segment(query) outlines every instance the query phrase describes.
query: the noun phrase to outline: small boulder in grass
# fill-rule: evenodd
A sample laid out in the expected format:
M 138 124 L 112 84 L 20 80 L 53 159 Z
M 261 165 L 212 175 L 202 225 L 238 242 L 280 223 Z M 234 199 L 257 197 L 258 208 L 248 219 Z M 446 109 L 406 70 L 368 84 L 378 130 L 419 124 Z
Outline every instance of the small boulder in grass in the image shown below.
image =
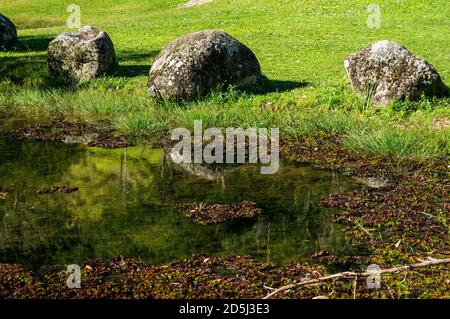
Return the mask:
M 374 104 L 378 106 L 385 106 L 394 101 L 399 100 L 418 100 L 422 95 L 442 97 L 448 94 L 448 89 L 442 81 L 440 76 L 433 66 L 426 61 L 412 54 L 403 46 L 392 41 L 384 40 L 375 43 L 357 53 L 353 54 L 345 59 L 344 64 L 346 70 L 352 87 L 358 94 L 370 96 Z
M 5 16 L 1 14 L 0 15 L 0 47 L 7 47 L 13 45 L 16 41 L 17 43 L 17 32 L 16 28 L 14 24 L 10 19 Z
M 92 26 L 84 26 L 76 32 L 63 33 L 56 38 L 49 44 L 47 61 L 49 70 L 50 77 L 65 84 L 75 84 L 94 79 L 100 75 L 108 72 L 112 70 L 116 63 L 116 59 L 114 46 L 108 34 Z
M 251 218 L 261 213 L 261 209 L 256 206 L 256 203 L 249 201 L 243 201 L 234 205 L 224 204 L 208 204 L 198 203 L 186 204 L 181 207 L 181 211 L 185 216 L 193 218 L 198 223 L 203 225 L 210 224 L 214 224 L 232 220 Z

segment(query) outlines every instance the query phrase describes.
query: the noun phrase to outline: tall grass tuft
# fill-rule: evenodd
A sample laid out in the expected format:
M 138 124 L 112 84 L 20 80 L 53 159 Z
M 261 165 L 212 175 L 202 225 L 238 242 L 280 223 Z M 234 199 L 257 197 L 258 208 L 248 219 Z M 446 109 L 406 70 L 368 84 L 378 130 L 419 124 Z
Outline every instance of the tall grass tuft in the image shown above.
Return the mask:
M 344 137 L 344 145 L 351 150 L 362 153 L 374 155 L 387 156 L 395 156 L 401 158 L 405 158 L 419 160 L 448 156 L 449 150 L 450 132 L 447 130 L 420 129 L 420 130 L 412 128 L 407 129 L 399 128 L 383 128 L 378 130 L 353 132 Z

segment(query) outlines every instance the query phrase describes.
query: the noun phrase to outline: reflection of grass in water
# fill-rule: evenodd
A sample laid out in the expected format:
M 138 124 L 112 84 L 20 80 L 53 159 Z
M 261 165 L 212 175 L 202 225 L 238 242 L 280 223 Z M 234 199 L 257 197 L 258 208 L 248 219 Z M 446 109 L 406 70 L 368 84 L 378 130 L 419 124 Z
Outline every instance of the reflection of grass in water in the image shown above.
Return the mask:
M 195 253 L 229 255 L 244 255 L 253 254 L 260 258 L 281 262 L 310 254 L 319 246 L 338 253 L 346 250 L 347 244 L 341 233 L 336 231 L 330 220 L 330 212 L 319 208 L 319 197 L 353 185 L 345 178 L 339 176 L 340 182 L 330 173 L 305 167 L 283 166 L 279 174 L 266 177 L 259 174 L 257 166 L 243 166 L 226 174 L 225 189 L 215 181 L 206 180 L 172 169 L 165 164 L 163 151 L 137 147 L 119 150 L 88 149 L 84 147 L 54 143 L 24 142 L 8 142 L 11 155 L 5 154 L 4 160 L 0 165 L 0 171 L 9 170 L 1 184 L 12 194 L 0 206 L 0 219 L 7 227 L 0 230 L 0 255 L 34 265 L 74 263 L 91 258 L 107 258 L 119 255 L 130 255 L 144 258 L 153 262 L 161 262 L 188 257 Z M 255 220 L 208 226 L 197 225 L 173 209 L 175 204 L 189 202 L 218 203 L 234 203 L 245 199 L 254 199 L 263 209 L 263 213 Z M 42 185 L 60 184 L 62 181 L 78 186 L 80 191 L 74 193 L 37 196 L 34 192 Z M 14 208 L 14 187 L 19 186 L 16 208 Z

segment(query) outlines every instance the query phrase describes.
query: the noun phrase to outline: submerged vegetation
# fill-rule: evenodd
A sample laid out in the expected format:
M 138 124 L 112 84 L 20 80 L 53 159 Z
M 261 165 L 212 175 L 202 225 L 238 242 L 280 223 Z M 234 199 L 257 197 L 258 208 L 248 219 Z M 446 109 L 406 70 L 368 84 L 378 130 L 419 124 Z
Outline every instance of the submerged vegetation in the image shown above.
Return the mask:
M 17 265 L 0 265 L 0 298 L 138 298 L 169 299 L 182 298 L 186 299 L 205 298 L 264 298 L 278 286 L 296 284 L 302 281 L 320 278 L 329 274 L 324 266 L 294 263 L 279 267 L 247 257 L 229 257 L 223 258 L 215 257 L 197 256 L 186 260 L 178 261 L 163 265 L 148 265 L 140 260 L 119 257 L 108 262 L 89 261 L 83 264 L 81 269 L 83 286 L 79 289 L 70 289 L 66 287 L 67 273 L 49 270 L 43 277 L 37 277 L 31 272 Z M 448 280 L 449 271 L 447 265 L 439 265 L 430 267 L 386 274 L 382 276 L 383 284 L 380 290 L 368 289 L 365 277 L 354 280 L 345 279 L 302 287 L 294 287 L 277 296 L 279 298 L 390 298 L 394 299 L 409 298 L 428 298 L 450 296 L 450 287 Z
M 209 205 L 202 203 L 184 204 L 181 208 L 182 213 L 188 217 L 192 218 L 197 222 L 204 225 L 212 223 L 218 223 L 237 219 L 250 218 L 254 217 L 261 213 L 261 209 L 257 208 L 256 203 L 248 201 L 245 201 L 232 205 L 217 204 Z
M 50 187 L 46 187 L 38 191 L 37 194 L 44 194 L 63 193 L 70 193 L 74 192 L 78 190 L 78 187 L 64 186 L 52 186 Z

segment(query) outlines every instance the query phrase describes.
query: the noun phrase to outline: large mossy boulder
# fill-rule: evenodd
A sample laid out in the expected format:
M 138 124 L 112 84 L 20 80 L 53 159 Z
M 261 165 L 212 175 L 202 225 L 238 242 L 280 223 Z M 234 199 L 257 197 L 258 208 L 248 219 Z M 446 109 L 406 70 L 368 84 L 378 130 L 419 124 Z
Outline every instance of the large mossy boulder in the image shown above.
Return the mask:
M 261 78 L 261 71 L 259 63 L 256 57 L 250 49 L 223 31 L 217 30 L 204 30 L 181 37 L 168 44 L 159 54 L 156 58 L 149 73 L 148 90 L 150 96 L 162 100 L 191 100 L 203 96 L 220 87 L 225 88 L 230 85 L 239 87 L 256 83 Z
M 13 22 L 5 16 L 1 14 L 0 15 L 0 47 L 7 47 L 13 44 L 17 41 L 17 31 L 15 26 Z
M 447 94 L 448 90 L 442 81 L 437 71 L 426 61 L 410 53 L 406 48 L 401 45 L 391 41 L 384 40 L 375 43 L 357 53 L 346 58 L 344 64 L 352 86 L 355 91 L 360 95 L 364 94 L 371 97 L 374 104 L 380 106 L 385 106 L 391 102 L 397 100 L 415 100 L 419 98 L 423 95 L 428 96 L 442 96 Z
M 74 84 L 94 79 L 101 74 L 108 72 L 114 67 L 116 60 L 114 46 L 110 38 L 106 32 L 101 31 L 97 28 L 92 26 L 87 26 L 80 28 L 77 32 L 63 33 L 56 38 L 49 44 L 47 61 L 49 69 L 49 75 L 53 78 L 66 84 Z

